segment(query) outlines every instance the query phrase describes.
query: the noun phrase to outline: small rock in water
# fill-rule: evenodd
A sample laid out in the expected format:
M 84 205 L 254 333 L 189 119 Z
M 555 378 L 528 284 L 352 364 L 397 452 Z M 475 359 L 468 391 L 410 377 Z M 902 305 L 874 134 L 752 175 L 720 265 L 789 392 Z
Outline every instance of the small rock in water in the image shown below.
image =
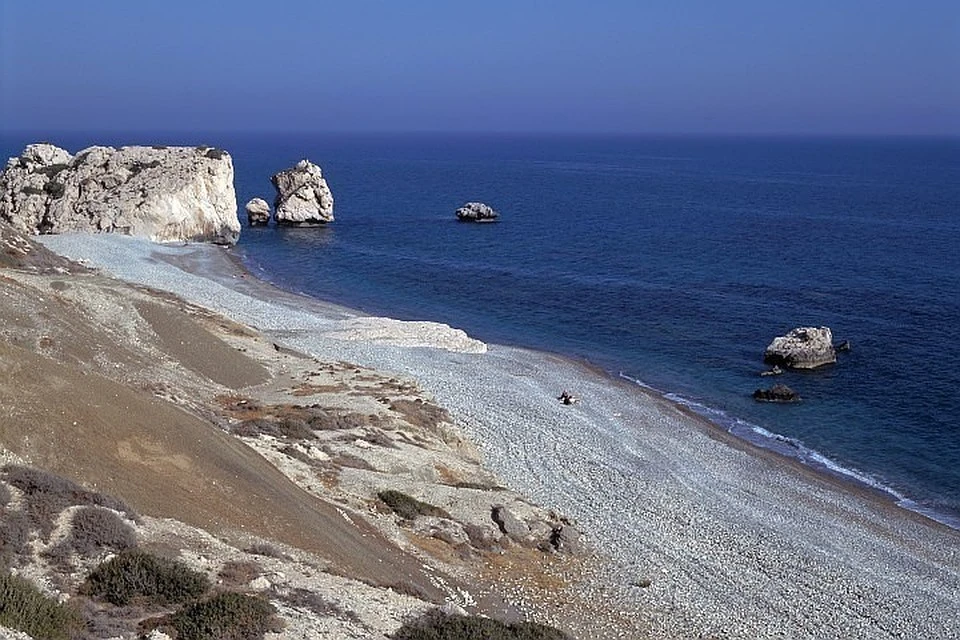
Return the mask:
M 776 365 L 799 369 L 810 369 L 836 362 L 836 353 L 833 346 L 831 329 L 827 327 L 800 327 L 792 330 L 784 336 L 776 337 L 767 347 L 764 353 L 764 360 L 767 364 Z
M 260 198 L 253 198 L 246 204 L 245 208 L 248 218 L 248 222 L 250 226 L 260 226 L 268 224 L 270 217 L 270 211 L 269 204 L 264 200 Z
M 800 401 L 800 396 L 794 391 L 786 385 L 778 383 L 769 389 L 758 389 L 754 391 L 753 397 L 756 401 L 765 402 L 792 403 Z
M 484 222 L 490 222 L 496 220 L 499 214 L 490 206 L 479 202 L 468 202 L 456 210 L 456 215 L 459 221 Z

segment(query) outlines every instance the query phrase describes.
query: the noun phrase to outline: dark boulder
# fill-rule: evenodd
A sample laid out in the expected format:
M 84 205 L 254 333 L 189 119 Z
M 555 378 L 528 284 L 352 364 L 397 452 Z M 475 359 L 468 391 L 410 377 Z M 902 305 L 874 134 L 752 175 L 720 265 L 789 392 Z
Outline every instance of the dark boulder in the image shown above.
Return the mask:
M 779 383 L 768 389 L 758 389 L 754 391 L 753 396 L 754 400 L 761 402 L 790 403 L 800 402 L 800 396 L 794 391 L 784 384 Z

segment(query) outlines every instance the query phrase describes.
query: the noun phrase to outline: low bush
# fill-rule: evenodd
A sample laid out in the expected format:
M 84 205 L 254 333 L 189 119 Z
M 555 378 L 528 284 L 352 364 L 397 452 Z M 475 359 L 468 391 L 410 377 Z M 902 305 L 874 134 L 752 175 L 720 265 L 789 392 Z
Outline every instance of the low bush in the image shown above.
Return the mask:
M 63 477 L 34 468 L 8 464 L 3 470 L 7 482 L 18 489 L 24 494 L 25 512 L 44 538 L 48 539 L 58 515 L 67 507 L 78 505 L 103 506 L 135 517 L 135 513 L 121 501 L 113 497 L 88 490 L 76 483 Z
M 205 152 L 204 156 L 211 159 L 220 160 L 225 157 L 229 154 L 224 150 L 217 148 L 211 148 Z
M 256 543 L 244 549 L 245 552 L 251 554 L 279 559 L 289 560 L 293 559 L 288 555 L 276 547 L 268 543 Z
M 229 561 L 222 566 L 217 576 L 221 583 L 224 587 L 239 588 L 248 586 L 250 582 L 259 576 L 261 571 L 259 566 L 253 562 L 245 561 Z
M 74 636 L 83 626 L 83 621 L 79 614 L 72 609 L 43 594 L 33 583 L 21 577 L 7 574 L 0 576 L 0 625 L 26 633 L 38 640 L 66 640 Z
M 307 421 L 311 430 L 346 430 L 377 423 L 380 419 L 374 415 L 366 415 L 354 412 L 340 412 L 327 410 L 316 407 L 309 407 Z
M 55 181 L 49 181 L 44 185 L 43 190 L 49 195 L 53 198 L 59 198 L 64 195 L 65 189 L 65 184 Z
M 64 163 L 56 163 L 54 164 L 48 165 L 38 168 L 37 172 L 43 174 L 49 178 L 51 178 L 57 175 L 65 169 L 71 165 Z
M 205 600 L 194 603 L 169 616 L 161 623 L 160 627 L 172 627 L 178 640 L 259 640 L 268 632 L 281 630 L 281 624 L 275 615 L 276 611 L 272 605 L 261 597 L 238 593 L 226 592 Z
M 185 602 L 199 597 L 210 588 L 209 580 L 202 574 L 194 571 L 179 562 L 159 557 L 142 551 L 134 550 L 123 552 L 94 569 L 81 586 L 80 592 L 85 595 L 101 598 L 115 605 L 122 606 L 135 602 L 147 604 L 165 605 Z
M 293 607 L 307 610 L 319 617 L 333 617 L 339 619 L 361 624 L 361 618 L 353 611 L 345 610 L 338 605 L 325 599 L 317 593 L 305 589 L 295 588 L 287 589 L 282 591 L 274 588 L 272 592 L 274 597 Z
M 15 558 L 25 555 L 28 551 L 27 546 L 33 528 L 30 519 L 21 511 L 9 511 L 0 507 L 0 564 L 6 567 L 10 566 Z
M 389 408 L 402 415 L 411 425 L 435 432 L 441 423 L 452 422 L 450 415 L 445 409 L 437 405 L 420 400 L 398 399 L 391 401 Z
M 394 490 L 386 490 L 378 493 L 378 498 L 400 517 L 407 520 L 413 520 L 420 515 L 450 518 L 449 514 L 441 508 L 428 504 L 401 492 Z
M 71 522 L 71 528 L 69 536 L 49 552 L 50 556 L 64 558 L 74 552 L 82 556 L 89 556 L 104 550 L 122 551 L 136 547 L 137 543 L 134 530 L 112 511 L 95 507 L 83 507 L 75 512 Z
M 417 619 L 406 623 L 390 637 L 395 640 L 570 640 L 569 636 L 554 628 L 544 625 L 529 622 L 508 624 L 488 618 L 478 616 L 448 615 L 436 609 Z
M 276 438 L 285 438 L 298 440 L 315 439 L 315 434 L 305 421 L 291 418 L 284 418 L 277 420 L 273 420 L 258 418 L 243 421 L 232 426 L 231 431 L 234 435 L 245 437 L 255 437 L 261 435 L 267 435 Z

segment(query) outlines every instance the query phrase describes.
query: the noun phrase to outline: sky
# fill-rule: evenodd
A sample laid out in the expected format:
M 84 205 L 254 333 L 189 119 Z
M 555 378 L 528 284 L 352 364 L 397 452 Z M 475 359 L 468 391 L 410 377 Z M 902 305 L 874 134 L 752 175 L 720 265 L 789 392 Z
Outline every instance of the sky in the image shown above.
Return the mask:
M 445 0 L 233 1 L 0 0 L 0 131 L 220 131 L 359 132 L 416 131 L 659 134 L 735 134 L 960 135 L 960 0 L 649 0 L 512 0 Z

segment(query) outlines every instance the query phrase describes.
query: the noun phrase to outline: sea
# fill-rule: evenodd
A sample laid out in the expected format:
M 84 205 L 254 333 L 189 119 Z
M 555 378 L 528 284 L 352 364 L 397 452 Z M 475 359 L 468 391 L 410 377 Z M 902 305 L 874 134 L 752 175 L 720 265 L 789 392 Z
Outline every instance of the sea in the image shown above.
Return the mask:
M 91 144 L 205 144 L 226 149 L 233 157 L 243 230 L 236 250 L 252 272 L 278 286 L 373 314 L 445 322 L 485 341 L 549 351 L 584 361 L 659 392 L 745 440 L 883 493 L 890 501 L 960 529 L 960 138 L 751 137 L 456 134 L 401 134 L 73 133 L 58 135 L 5 134 L 0 149 L 13 157 L 30 141 L 46 139 L 75 152 Z M 242 205 L 252 197 L 274 198 L 270 176 L 304 158 L 319 163 L 335 197 L 335 222 L 320 228 L 247 228 Z M 834 366 L 761 378 L 763 349 L 775 337 L 799 326 L 826 326 L 853 346 Z M 496 224 L 459 223 L 453 212 L 466 201 L 487 202 L 501 214 Z M 801 403 L 781 405 L 754 402 L 752 392 L 782 381 L 800 394 Z

